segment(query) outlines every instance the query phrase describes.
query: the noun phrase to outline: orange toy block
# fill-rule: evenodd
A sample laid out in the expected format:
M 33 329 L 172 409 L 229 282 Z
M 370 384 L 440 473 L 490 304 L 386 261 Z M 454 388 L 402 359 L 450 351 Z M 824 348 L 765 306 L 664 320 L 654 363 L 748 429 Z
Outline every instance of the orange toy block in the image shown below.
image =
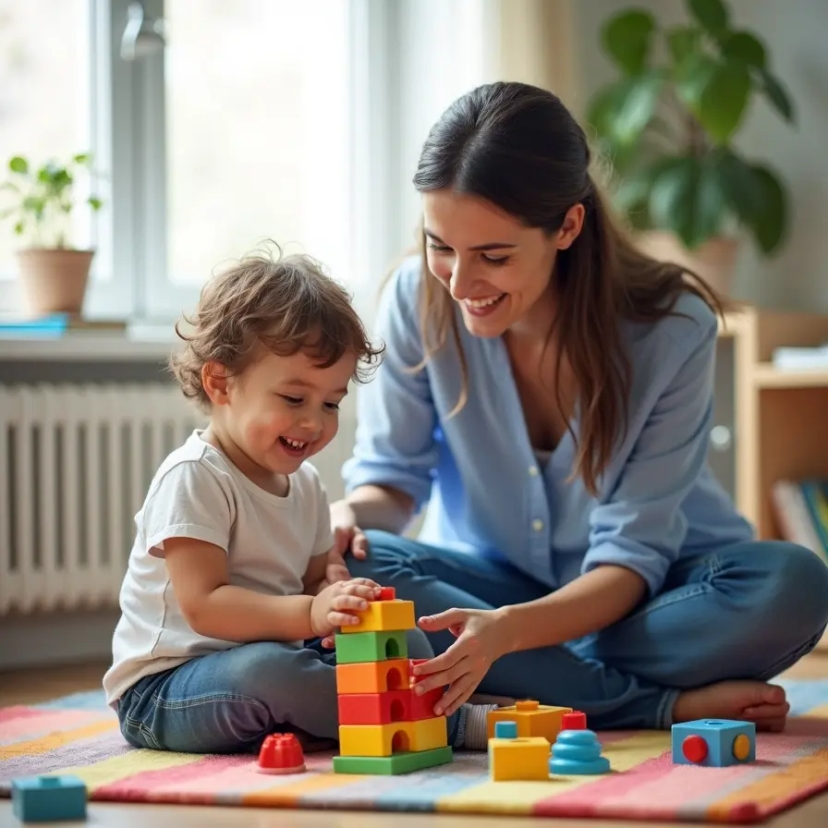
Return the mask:
M 405 690 L 409 688 L 410 678 L 410 659 L 391 659 L 386 661 L 376 662 L 348 663 L 335 666 L 336 674 L 337 694 L 354 694 L 383 693 L 394 690 Z
M 382 632 L 405 630 L 413 630 L 417 625 L 414 620 L 414 601 L 402 601 L 395 598 L 389 601 L 371 601 L 368 605 L 368 609 L 355 614 L 359 620 L 359 624 L 349 624 L 339 629 L 340 633 Z
M 550 744 L 554 743 L 562 727 L 562 720 L 564 715 L 572 712 L 572 708 L 541 705 L 535 700 L 519 701 L 513 706 L 499 708 L 487 714 L 487 735 L 489 739 L 494 738 L 495 723 L 501 721 L 513 721 L 517 724 L 517 735 L 522 738 L 537 737 L 544 737 Z

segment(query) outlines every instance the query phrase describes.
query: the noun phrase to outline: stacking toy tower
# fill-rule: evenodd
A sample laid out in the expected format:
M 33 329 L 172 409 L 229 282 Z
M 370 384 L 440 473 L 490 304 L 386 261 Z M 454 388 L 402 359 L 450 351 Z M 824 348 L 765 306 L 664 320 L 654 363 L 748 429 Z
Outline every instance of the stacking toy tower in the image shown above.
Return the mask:
M 608 759 L 601 755 L 601 745 L 595 733 L 586 728 L 586 716 L 577 710 L 563 716 L 563 727 L 552 747 L 552 757 L 549 762 L 549 769 L 553 774 L 570 775 L 585 775 L 609 773 L 610 767 Z
M 394 588 L 383 588 L 378 599 L 369 603 L 368 610 L 358 613 L 359 623 L 342 628 L 335 636 L 340 753 L 333 761 L 334 771 L 340 773 L 391 775 L 404 773 L 452 762 L 452 750 L 447 744 L 447 722 L 445 716 L 434 717 L 434 706 L 443 693 L 443 688 L 436 688 L 421 695 L 414 693 L 412 667 L 419 662 L 408 659 L 406 631 L 415 627 L 413 602 L 396 599 Z

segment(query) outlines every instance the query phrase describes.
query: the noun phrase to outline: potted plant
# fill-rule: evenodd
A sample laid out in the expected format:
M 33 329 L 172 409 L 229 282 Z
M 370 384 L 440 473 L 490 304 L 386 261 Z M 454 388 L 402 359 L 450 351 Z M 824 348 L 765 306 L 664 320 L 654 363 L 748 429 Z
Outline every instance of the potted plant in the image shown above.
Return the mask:
M 8 161 L 9 178 L 0 186 L 5 197 L 11 196 L 11 204 L 0 211 L 0 217 L 13 220 L 15 234 L 28 239 L 30 244 L 17 252 L 23 296 L 29 311 L 35 315 L 59 312 L 79 314 L 82 308 L 94 250 L 73 248 L 69 243 L 70 220 L 74 204 L 74 187 L 78 171 L 91 168 L 91 154 L 76 154 L 65 165 L 51 160 L 34 169 L 25 157 L 17 155 Z M 103 202 L 92 194 L 85 201 L 93 211 L 99 210 Z
M 792 100 L 772 71 L 766 45 L 753 33 L 732 27 L 728 9 L 721 0 L 687 0 L 688 23 L 662 29 L 648 10 L 630 9 L 615 14 L 602 25 L 601 43 L 622 76 L 599 90 L 589 103 L 587 118 L 596 135 L 599 151 L 611 161 L 614 201 L 631 224 L 641 249 L 658 259 L 675 261 L 695 271 L 727 295 L 742 232 L 747 230 L 765 256 L 777 250 L 784 240 L 788 219 L 788 198 L 782 181 L 769 164 L 744 157 L 732 144 L 754 94 L 762 96 L 787 122 L 794 123 Z

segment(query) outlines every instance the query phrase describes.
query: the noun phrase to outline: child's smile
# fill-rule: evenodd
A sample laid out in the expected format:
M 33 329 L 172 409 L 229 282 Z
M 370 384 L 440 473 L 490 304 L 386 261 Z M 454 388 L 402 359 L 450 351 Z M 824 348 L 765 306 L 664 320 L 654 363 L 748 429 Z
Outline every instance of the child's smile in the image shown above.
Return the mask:
M 304 457 L 308 446 L 310 443 L 306 441 L 302 441 L 287 437 L 281 436 L 279 441 L 286 453 L 290 456 L 300 458 Z

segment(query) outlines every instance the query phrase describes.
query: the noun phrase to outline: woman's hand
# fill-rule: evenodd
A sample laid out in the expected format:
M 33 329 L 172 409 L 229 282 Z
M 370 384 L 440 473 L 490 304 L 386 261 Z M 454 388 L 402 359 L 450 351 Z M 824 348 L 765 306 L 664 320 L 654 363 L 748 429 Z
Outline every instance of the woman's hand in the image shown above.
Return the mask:
M 363 559 L 367 556 L 368 548 L 367 538 L 357 524 L 353 508 L 344 499 L 333 503 L 330 508 L 331 522 L 334 534 L 334 544 L 329 552 L 328 557 L 325 580 L 329 583 L 346 580 L 351 577 L 345 561 L 345 556 L 349 550 L 358 559 Z
M 451 715 L 470 697 L 493 663 L 510 650 L 502 612 L 497 610 L 450 609 L 438 614 L 419 619 L 419 627 L 429 634 L 447 629 L 458 639 L 444 653 L 414 667 L 413 673 L 418 679 L 414 692 L 422 693 L 434 688 L 450 685 L 435 709 L 435 715 Z

